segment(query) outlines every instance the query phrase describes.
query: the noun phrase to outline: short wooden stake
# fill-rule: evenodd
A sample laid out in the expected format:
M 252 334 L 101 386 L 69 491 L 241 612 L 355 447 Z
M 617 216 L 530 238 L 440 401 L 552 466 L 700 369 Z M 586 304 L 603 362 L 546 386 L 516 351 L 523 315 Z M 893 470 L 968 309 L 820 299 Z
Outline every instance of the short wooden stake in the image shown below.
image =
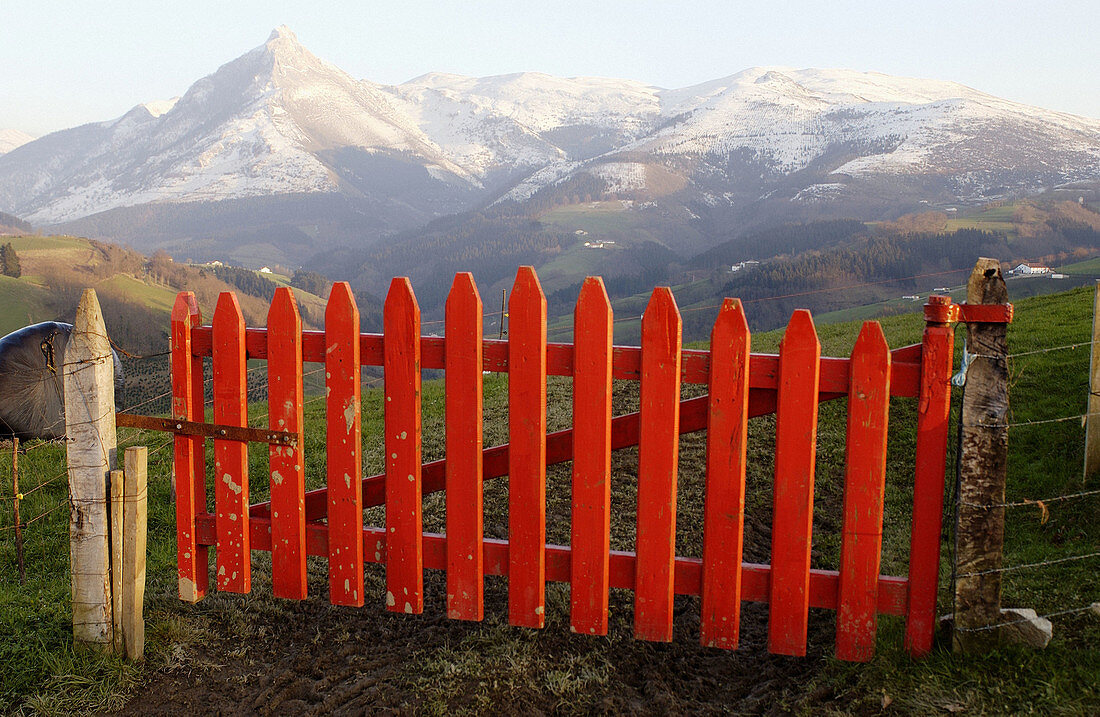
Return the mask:
M 115 654 L 123 655 L 125 651 L 123 640 L 122 622 L 123 612 L 122 603 L 124 574 L 123 555 L 123 536 L 124 474 L 122 470 L 111 470 L 109 482 L 109 494 L 111 573 L 111 603 L 113 630 L 113 638 L 112 643 Z
M 1090 478 L 1100 471 L 1100 414 L 1100 366 L 1100 319 L 1100 282 L 1097 282 L 1094 299 L 1094 311 L 1092 333 L 1092 343 L 1090 373 L 1090 390 L 1086 420 L 1086 433 L 1084 475 L 1086 479 Z
M 24 551 L 20 513 L 20 504 L 21 496 L 19 488 L 18 462 L 19 448 L 19 438 L 15 437 L 13 441 L 12 464 L 13 498 L 13 513 L 17 561 L 20 585 L 25 585 L 25 574 Z
M 127 447 L 124 456 L 124 477 L 122 562 L 122 578 L 121 624 L 126 657 L 130 660 L 138 661 L 143 659 L 145 627 L 143 617 L 143 607 L 146 573 L 147 515 L 147 447 Z
M 959 651 L 971 652 L 987 650 L 998 641 L 997 630 L 986 629 L 998 624 L 1001 618 L 1001 569 L 1003 560 L 1004 514 L 1008 436 L 1006 420 L 1009 406 L 1006 333 L 1007 325 L 1003 323 L 968 323 L 967 328 L 967 349 L 976 356 L 968 368 L 961 418 L 962 425 L 961 468 L 957 534 L 954 648 Z M 969 279 L 967 304 L 1007 304 L 1007 291 L 997 259 L 979 258 Z
M 78 643 L 108 647 L 113 643 L 111 600 L 108 497 L 107 486 L 109 474 L 116 461 L 116 446 L 113 357 L 99 304 L 94 289 L 86 289 L 78 306 L 72 332 L 63 361 L 68 477 L 70 500 L 70 541 L 72 601 L 74 640 Z

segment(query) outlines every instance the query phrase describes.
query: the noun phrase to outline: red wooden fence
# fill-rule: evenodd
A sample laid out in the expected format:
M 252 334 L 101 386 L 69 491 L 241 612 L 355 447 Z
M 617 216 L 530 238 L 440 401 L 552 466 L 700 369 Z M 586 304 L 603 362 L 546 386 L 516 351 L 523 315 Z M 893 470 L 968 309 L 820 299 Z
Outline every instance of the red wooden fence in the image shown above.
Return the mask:
M 574 314 L 575 344 L 546 344 L 546 299 L 532 268 L 518 271 L 509 304 L 510 330 L 507 341 L 483 339 L 481 298 L 470 274 L 457 274 L 445 307 L 445 338 L 421 336 L 418 304 L 407 279 L 394 279 L 384 306 L 384 334 L 359 334 L 357 310 L 348 285 L 337 283 L 328 301 L 325 332 L 304 331 L 291 290 L 277 290 L 265 329 L 246 329 L 235 296 L 222 295 L 211 326 L 202 326 L 194 296 L 181 292 L 172 313 L 173 418 L 202 422 L 202 358 L 213 357 L 215 425 L 246 426 L 245 358 L 268 360 L 269 430 L 296 434 L 295 445 L 270 446 L 271 501 L 250 505 L 245 443 L 214 439 L 214 513 L 207 512 L 203 438 L 176 437 L 178 561 L 181 599 L 197 602 L 208 589 L 207 547 L 216 546 L 216 586 L 224 591 L 249 592 L 251 550 L 273 552 L 273 593 L 293 600 L 306 597 L 306 555 L 328 557 L 330 602 L 362 606 L 364 563 L 386 564 L 386 608 L 409 614 L 423 611 L 423 569 L 447 571 L 447 612 L 454 619 L 482 620 L 484 575 L 508 575 L 510 623 L 539 628 L 545 624 L 545 581 L 571 583 L 571 628 L 578 633 L 607 634 L 609 587 L 635 590 L 634 634 L 643 640 L 670 641 L 674 594 L 701 595 L 700 640 L 709 647 L 737 648 L 741 601 L 768 602 L 770 652 L 805 655 L 809 607 L 837 611 L 836 655 L 844 660 L 868 660 L 873 653 L 878 613 L 906 617 L 905 647 L 915 656 L 930 651 L 935 618 L 953 334 L 943 315 L 946 297 L 932 297 L 923 343 L 890 352 L 878 323 L 866 322 L 850 358 L 822 358 L 810 313 L 795 311 L 777 355 L 750 354 L 750 334 L 740 302 L 726 299 L 713 328 L 710 350 L 682 350 L 680 315 L 669 289 L 656 289 L 643 316 L 641 347 L 612 347 L 612 310 L 600 279 L 585 280 Z M 918 399 L 917 443 L 909 575 L 879 576 L 889 399 L 893 396 Z M 847 457 L 840 570 L 810 568 L 818 403 L 848 396 Z M 742 562 L 748 418 L 777 414 L 771 565 Z M 675 556 L 678 435 L 707 429 L 702 560 Z M 326 489 L 304 491 L 303 362 L 324 363 L 326 374 Z M 636 553 L 610 550 L 611 450 L 638 445 Z M 383 366 L 385 473 L 361 477 L 360 367 Z M 445 369 L 446 460 L 421 464 L 421 370 Z M 571 546 L 546 544 L 546 466 L 573 460 Z M 509 373 L 509 445 L 482 447 L 482 371 Z M 509 540 L 483 538 L 482 481 L 509 475 Z M 572 376 L 574 428 L 546 435 L 546 376 Z M 424 533 L 421 519 L 422 495 L 446 489 L 446 534 Z M 611 380 L 640 381 L 640 412 L 612 416 Z M 363 526 L 363 508 L 385 504 L 385 526 Z M 707 385 L 707 396 L 681 401 L 683 383 Z

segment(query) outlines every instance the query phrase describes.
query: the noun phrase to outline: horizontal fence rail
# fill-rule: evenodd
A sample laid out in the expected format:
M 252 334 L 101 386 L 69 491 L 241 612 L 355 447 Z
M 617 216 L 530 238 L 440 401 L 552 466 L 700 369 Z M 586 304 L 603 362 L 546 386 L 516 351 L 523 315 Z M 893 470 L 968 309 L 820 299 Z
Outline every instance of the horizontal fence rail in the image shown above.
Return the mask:
M 538 629 L 545 624 L 545 583 L 570 583 L 570 627 L 578 633 L 607 634 L 609 588 L 633 589 L 635 637 L 657 641 L 672 640 L 674 595 L 701 595 L 700 641 L 706 646 L 733 649 L 738 645 L 741 601 L 769 603 L 769 651 L 805 655 L 809 607 L 837 611 L 837 657 L 867 661 L 873 654 L 878 613 L 906 617 L 906 648 L 915 656 L 930 651 L 935 619 L 952 340 L 947 299 L 933 297 L 923 343 L 890 351 L 878 323 L 866 322 L 850 358 L 822 357 L 810 313 L 795 311 L 777 355 L 750 354 L 751 337 L 740 301 L 727 299 L 719 311 L 708 350 L 682 350 L 680 314 L 669 289 L 656 289 L 643 316 L 641 347 L 612 346 L 613 311 L 600 278 L 584 281 L 574 316 L 575 344 L 547 343 L 546 299 L 533 268 L 519 269 L 509 302 L 510 331 L 507 340 L 484 339 L 480 296 L 471 274 L 457 274 L 445 306 L 445 338 L 421 336 L 419 307 L 408 279 L 394 279 L 385 302 L 383 334 L 362 334 L 350 286 L 337 282 L 327 303 L 325 331 L 304 331 L 291 289 L 277 290 L 265 329 L 245 328 L 235 296 L 222 294 L 211 326 L 203 326 L 193 294 L 180 293 L 172 313 L 173 414 L 177 422 L 203 422 L 202 360 L 213 357 L 215 424 L 246 427 L 245 360 L 266 359 L 269 379 L 269 435 L 296 437 L 270 444 L 271 501 L 249 505 L 246 445 L 240 436 L 214 436 L 214 513 L 207 513 L 203 431 L 175 436 L 179 597 L 196 602 L 208 591 L 208 547 L 216 547 L 215 586 L 222 591 L 249 592 L 252 550 L 271 551 L 274 595 L 297 600 L 306 597 L 305 556 L 327 557 L 331 603 L 364 606 L 364 564 L 386 565 L 385 605 L 392 611 L 419 614 L 424 608 L 424 569 L 447 571 L 447 616 L 471 621 L 484 618 L 484 575 L 508 575 L 509 622 Z M 889 398 L 918 398 L 917 449 L 909 575 L 880 576 Z M 817 413 L 819 402 L 849 397 L 841 560 L 838 571 L 810 568 Z M 771 565 L 742 561 L 748 419 L 776 414 L 776 449 Z M 702 559 L 675 555 L 678 436 L 707 430 Z M 304 490 L 303 365 L 309 362 L 325 364 L 326 488 Z M 638 445 L 638 496 L 635 552 L 610 550 L 611 452 Z M 360 366 L 383 367 L 385 472 L 362 477 Z M 445 459 L 424 464 L 421 457 L 421 374 L 424 369 L 445 369 Z M 546 468 L 572 460 L 570 547 L 546 543 Z M 509 443 L 486 448 L 482 444 L 482 372 L 508 372 Z M 483 481 L 505 476 L 510 480 L 508 540 L 483 537 Z M 573 428 L 546 433 L 547 375 L 573 378 Z M 446 490 L 446 534 L 424 533 L 421 514 L 423 495 Z M 610 387 L 616 378 L 640 382 L 639 412 L 613 416 Z M 385 504 L 385 525 L 363 525 L 363 509 Z M 707 385 L 707 396 L 681 400 L 683 384 Z

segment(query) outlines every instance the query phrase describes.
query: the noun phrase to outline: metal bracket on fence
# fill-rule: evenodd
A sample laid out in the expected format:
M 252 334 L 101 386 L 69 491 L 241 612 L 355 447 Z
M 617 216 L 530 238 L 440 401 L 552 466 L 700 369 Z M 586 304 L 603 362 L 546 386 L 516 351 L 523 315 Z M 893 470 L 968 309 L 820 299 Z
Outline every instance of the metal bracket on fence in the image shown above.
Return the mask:
M 270 445 L 297 446 L 299 434 L 295 433 L 258 428 L 233 426 L 166 418 L 119 413 L 116 417 L 116 426 L 167 432 L 179 435 L 199 436 L 217 439 L 247 442 L 265 443 Z
M 931 301 L 924 306 L 925 320 L 930 322 L 947 323 L 1011 323 L 1014 315 L 1014 308 L 1012 303 L 980 305 L 974 304 L 937 303 Z
M 966 378 L 967 372 L 971 363 L 978 355 L 969 353 L 966 341 L 964 337 L 963 346 L 963 352 L 961 364 L 958 372 L 952 376 L 951 381 L 952 385 L 956 387 L 961 388 L 966 385 Z

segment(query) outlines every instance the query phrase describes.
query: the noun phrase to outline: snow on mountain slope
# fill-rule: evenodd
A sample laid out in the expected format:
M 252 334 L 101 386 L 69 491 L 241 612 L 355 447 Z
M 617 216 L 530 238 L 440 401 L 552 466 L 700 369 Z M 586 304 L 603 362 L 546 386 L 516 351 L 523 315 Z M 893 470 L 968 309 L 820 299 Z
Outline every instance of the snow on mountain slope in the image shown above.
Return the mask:
M 155 118 L 165 114 L 173 108 L 180 98 L 178 96 L 167 100 L 160 100 L 144 103 L 141 106 L 145 108 Z
M 780 172 L 802 169 L 832 143 L 861 141 L 868 144 L 897 138 L 897 147 L 879 155 L 880 159 L 856 165 L 866 170 L 876 166 L 893 171 L 931 159 L 949 160 L 937 151 L 1002 123 L 1013 123 L 1028 131 L 1042 131 L 1056 148 L 1100 158 L 1100 148 L 1094 144 L 1100 122 L 1010 102 L 952 83 L 841 70 L 794 70 L 786 68 L 753 68 L 721 80 L 662 93 L 664 115 L 685 118 L 635 145 L 659 154 L 715 154 L 746 147 L 766 155 Z
M 317 154 L 321 150 L 351 146 L 367 152 L 392 152 L 414 157 L 443 176 L 453 175 L 470 184 L 477 181 L 444 157 L 437 146 L 393 106 L 388 95 L 374 86 L 356 80 L 306 51 L 286 28 L 278 28 L 266 43 L 195 83 L 185 94 L 160 116 L 142 104 L 116 120 L 59 132 L 42 139 L 30 153 L 5 156 L 0 168 L 0 203 L 40 223 L 60 222 L 113 208 L 157 201 L 189 201 L 339 190 L 341 186 L 333 171 Z
M 652 130 L 660 111 L 657 89 L 639 82 L 602 78 L 561 78 L 532 72 L 477 78 L 434 72 L 389 89 L 404 101 L 407 113 L 448 153 L 475 173 L 488 174 L 495 170 L 538 167 L 560 160 L 591 156 L 637 138 Z
M 304 49 L 289 30 L 281 26 L 263 44 L 196 82 L 180 99 L 138 105 L 120 118 L 51 134 L 0 156 L 0 207 L 40 224 L 60 222 L 120 207 L 156 202 L 214 200 L 288 194 L 340 192 L 431 216 L 505 198 L 518 201 L 581 172 L 593 174 L 614 194 L 696 192 L 704 203 L 771 196 L 778 183 L 802 183 L 782 190 L 793 200 L 833 201 L 852 191 L 894 196 L 910 190 L 970 200 L 1012 191 L 1032 191 L 1079 179 L 1100 179 L 1100 121 L 1009 102 L 955 83 L 843 70 L 760 67 L 687 88 L 663 89 L 628 80 L 523 73 L 477 78 L 435 72 L 393 87 L 356 79 Z M 827 192 L 799 191 L 825 185 Z
M 13 129 L 0 129 L 0 154 L 4 154 L 14 149 L 35 139 L 33 136 L 19 130 Z

